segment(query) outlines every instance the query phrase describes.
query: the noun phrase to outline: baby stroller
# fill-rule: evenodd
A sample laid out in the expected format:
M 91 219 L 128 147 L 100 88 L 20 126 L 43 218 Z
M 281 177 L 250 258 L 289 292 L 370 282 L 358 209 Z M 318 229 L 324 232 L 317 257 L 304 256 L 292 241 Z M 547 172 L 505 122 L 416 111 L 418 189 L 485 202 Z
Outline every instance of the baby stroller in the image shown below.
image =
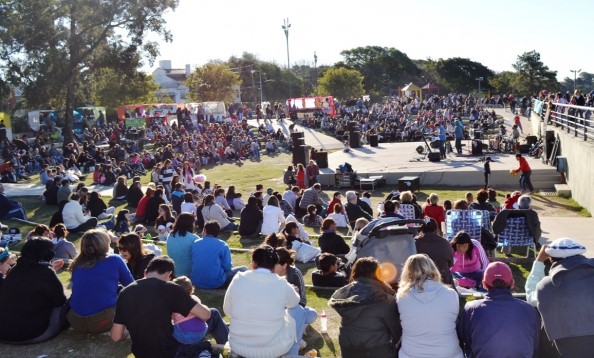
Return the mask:
M 390 264 L 384 266 L 395 268 L 396 271 L 393 277 L 384 277 L 388 283 L 393 284 L 399 281 L 403 266 L 408 257 L 416 253 L 415 241 L 414 238 L 418 232 L 416 224 L 423 224 L 425 220 L 417 219 L 400 219 L 391 217 L 372 221 L 359 232 L 355 238 L 352 252 L 347 255 L 350 264 L 354 263 L 358 258 L 371 256 L 375 258 L 382 264 Z

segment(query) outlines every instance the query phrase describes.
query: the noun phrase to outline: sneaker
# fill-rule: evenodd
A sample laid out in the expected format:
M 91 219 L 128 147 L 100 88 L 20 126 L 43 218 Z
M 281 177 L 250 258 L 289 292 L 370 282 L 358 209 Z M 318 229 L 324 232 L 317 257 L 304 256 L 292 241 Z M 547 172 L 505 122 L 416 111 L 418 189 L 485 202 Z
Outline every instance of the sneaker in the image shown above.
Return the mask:
M 104 212 L 100 214 L 97 218 L 99 220 L 110 219 L 114 216 L 111 214 L 107 214 Z

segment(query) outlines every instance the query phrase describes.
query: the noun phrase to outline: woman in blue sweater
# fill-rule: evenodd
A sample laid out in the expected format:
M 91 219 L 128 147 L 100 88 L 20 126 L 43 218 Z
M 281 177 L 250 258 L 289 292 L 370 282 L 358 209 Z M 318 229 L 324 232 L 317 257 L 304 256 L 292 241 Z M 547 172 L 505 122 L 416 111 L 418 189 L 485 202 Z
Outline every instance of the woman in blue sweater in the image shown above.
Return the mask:
M 181 213 L 178 217 L 173 226 L 173 230 L 169 235 L 167 239 L 167 251 L 169 256 L 175 263 L 175 271 L 176 276 L 186 276 L 190 277 L 192 269 L 192 259 L 191 250 L 193 242 L 199 238 L 197 235 L 193 233 L 194 225 L 194 216 L 189 213 Z
M 71 309 L 67 316 L 69 322 L 75 331 L 83 333 L 102 333 L 110 330 L 115 312 L 116 299 L 121 286 L 126 286 L 134 281 L 132 276 L 123 259 L 119 255 L 110 254 L 110 236 L 105 230 L 99 229 L 88 230 L 82 237 L 80 252 L 71 264 L 70 269 L 72 273 L 72 294 L 70 300 Z

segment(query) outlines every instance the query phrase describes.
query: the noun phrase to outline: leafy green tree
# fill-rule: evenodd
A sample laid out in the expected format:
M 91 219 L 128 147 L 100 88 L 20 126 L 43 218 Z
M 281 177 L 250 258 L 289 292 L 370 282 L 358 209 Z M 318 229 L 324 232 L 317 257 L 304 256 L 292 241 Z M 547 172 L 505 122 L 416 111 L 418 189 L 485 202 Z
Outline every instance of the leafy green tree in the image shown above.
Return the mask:
M 577 77 L 574 84 L 574 78 L 566 77 L 563 80 L 560 85 L 560 90 L 563 92 L 569 91 L 573 94 L 574 87 L 581 90 L 582 94 L 586 94 L 593 90 L 594 90 L 594 74 L 586 72 L 581 72 Z
M 477 78 L 483 77 L 481 84 L 481 89 L 486 89 L 490 88 L 488 81 L 488 79 L 494 75 L 493 71 L 492 71 L 482 64 L 466 58 L 459 58 L 450 58 L 445 60 L 441 59 L 437 61 L 435 68 L 441 80 L 440 82 L 447 88 L 453 91 L 458 92 L 468 93 L 478 89 L 478 82 Z
M 490 83 L 494 89 L 497 94 L 504 94 L 513 93 L 517 92 L 514 87 L 514 83 L 517 82 L 517 78 L 518 74 L 516 72 L 508 71 L 504 71 L 496 74 L 490 81 Z
M 124 104 L 145 103 L 153 103 L 157 102 L 156 92 L 159 88 L 153 77 L 142 72 L 135 72 L 130 75 L 121 74 L 114 70 L 109 68 L 103 68 L 93 73 L 86 82 L 85 88 L 87 92 L 84 96 L 91 102 L 98 106 L 103 106 L 108 109 L 108 113 L 120 106 Z
M 364 78 L 359 71 L 342 67 L 338 68 L 331 68 L 325 71 L 319 80 L 317 90 L 317 94 L 324 96 L 332 95 L 333 96 L 340 99 L 347 99 L 356 98 L 362 96 L 365 92 L 363 85 Z
M 194 72 L 188 77 L 185 83 L 189 88 L 188 97 L 196 101 L 223 101 L 228 102 L 232 100 L 236 93 L 235 87 L 241 84 L 241 80 L 239 75 L 231 70 L 228 65 L 218 62 L 211 62 L 203 66 L 196 68 Z
M 559 84 L 556 78 L 557 72 L 551 70 L 541 61 L 539 52 L 534 51 L 526 52 L 518 56 L 517 61 L 513 64 L 513 68 L 517 71 L 518 75 L 513 82 L 514 87 L 519 92 L 516 94 L 529 95 L 537 93 L 542 89 L 555 90 L 559 88 Z
M 357 70 L 364 76 L 364 89 L 370 93 L 380 94 L 382 93 L 387 94 L 390 88 L 396 88 L 401 87 L 406 83 L 417 80 L 421 74 L 420 70 L 406 54 L 394 48 L 390 48 L 377 46 L 366 46 L 342 51 L 341 54 L 345 60 L 334 65 L 335 68 L 344 67 Z
M 147 34 L 154 33 L 161 36 L 167 41 L 171 41 L 171 35 L 165 27 L 163 16 L 168 10 L 174 10 L 178 4 L 178 0 L 10 0 L 0 2 L 0 60 L 12 83 L 21 85 L 30 106 L 43 106 L 63 103 L 66 115 L 64 134 L 66 143 L 73 140 L 72 128 L 73 124 L 72 109 L 80 99 L 81 79 L 102 68 L 111 68 L 121 73 L 126 72 L 131 75 L 140 65 L 141 55 L 145 55 L 151 63 L 158 54 L 158 44 L 147 40 Z

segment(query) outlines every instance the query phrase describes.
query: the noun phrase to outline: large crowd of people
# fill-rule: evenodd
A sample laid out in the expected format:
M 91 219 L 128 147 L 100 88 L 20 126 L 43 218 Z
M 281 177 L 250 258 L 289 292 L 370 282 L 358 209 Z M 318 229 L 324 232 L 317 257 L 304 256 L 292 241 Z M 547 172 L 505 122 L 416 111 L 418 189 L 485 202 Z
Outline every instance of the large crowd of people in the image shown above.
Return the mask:
M 199 120 L 196 126 L 182 110 L 175 125 L 155 124 L 141 134 L 155 145 L 152 151 L 142 149 L 143 140 L 121 142 L 131 134 L 122 124 L 85 129 L 82 144 L 70 143 L 61 152 L 51 145 L 48 153 L 42 133 L 25 153 L 13 152 L 5 141 L 3 155 L 14 162 L 23 176 L 38 172 L 45 187 L 44 202 L 56 208 L 50 223 L 37 225 L 27 236 L 18 258 L 6 247 L 0 249 L 0 306 L 9 307 L 0 326 L 0 343 L 29 344 L 50 340 L 69 326 L 76 332 L 94 334 L 109 332 L 113 341 L 132 339 L 132 353 L 139 357 L 208 357 L 213 348 L 210 336 L 220 348 L 227 343 L 234 354 L 244 357 L 275 357 L 304 353 L 306 328 L 318 318 L 318 312 L 309 306 L 304 276 L 295 263 L 316 262 L 311 277 L 314 286 L 335 288 L 329 303 L 341 318 L 338 339 L 343 357 L 531 357 L 544 356 L 590 357 L 594 305 L 589 304 L 581 289 L 588 284 L 594 263 L 583 256 L 586 248 L 571 239 L 560 239 L 541 248 L 526 284 L 527 303 L 512 297 L 515 280 L 508 264 L 489 261 L 497 244 L 495 237 L 506 229 L 507 218 L 524 218 L 536 246 L 542 232 L 537 212 L 532 209 L 529 170 L 518 157 L 524 192 L 512 192 L 502 204 L 489 186 L 458 200 L 441 202 L 436 193 L 420 203 L 414 193 L 394 190 L 375 211 L 372 207 L 369 193 L 335 191 L 326 202 L 315 161 L 288 166 L 283 179 L 287 189 L 279 191 L 258 184 L 250 194 L 237 192 L 235 186 L 212 185 L 200 172 L 202 166 L 259 158 L 261 145 L 268 151 L 270 143 L 285 141 L 263 123 L 256 135 L 241 118 L 214 124 Z M 494 124 L 492 114 L 481 107 L 486 103 L 462 96 L 434 96 L 422 101 L 397 100 L 373 106 L 362 101 L 340 107 L 343 119 L 327 119 L 326 125 L 338 134 L 347 121 L 357 120 L 363 129 L 388 137 L 414 138 L 416 131 L 434 130 L 437 122 L 450 124 L 461 111 L 479 123 Z M 381 263 L 374 257 L 357 257 L 358 237 L 364 228 L 389 218 L 400 220 L 423 219 L 414 240 L 416 254 L 407 257 L 397 285 L 382 273 Z M 481 211 L 485 217 L 479 240 L 460 230 L 446 240 L 446 211 Z M 230 247 L 221 238 L 223 232 L 238 232 L 243 239 L 263 238 L 263 242 L 252 251 L 249 267 L 234 265 Z M 127 203 L 127 208 L 117 212 L 80 181 L 86 175 L 93 175 L 93 183 L 113 187 L 113 200 Z M 226 291 L 222 309 L 232 323 L 227 326 L 219 310 L 203 304 L 193 289 Z M 0 182 L 0 220 L 28 218 L 22 205 L 7 198 Z M 55 271 L 65 268 L 71 272 L 71 294 L 68 298 Z M 468 302 L 461 311 L 459 293 L 484 293 L 486 298 Z M 83 233 L 78 250 L 68 238 L 71 233 Z M 320 230 L 317 242 L 310 239 L 306 226 Z M 150 173 L 151 183 L 143 189 L 140 176 Z M 152 241 L 165 241 L 167 255 L 162 255 L 162 247 Z M 553 265 L 546 276 L 544 264 L 549 259 Z M 353 232 L 351 241 L 340 233 L 344 231 Z M 26 158 L 30 151 L 39 157 Z

